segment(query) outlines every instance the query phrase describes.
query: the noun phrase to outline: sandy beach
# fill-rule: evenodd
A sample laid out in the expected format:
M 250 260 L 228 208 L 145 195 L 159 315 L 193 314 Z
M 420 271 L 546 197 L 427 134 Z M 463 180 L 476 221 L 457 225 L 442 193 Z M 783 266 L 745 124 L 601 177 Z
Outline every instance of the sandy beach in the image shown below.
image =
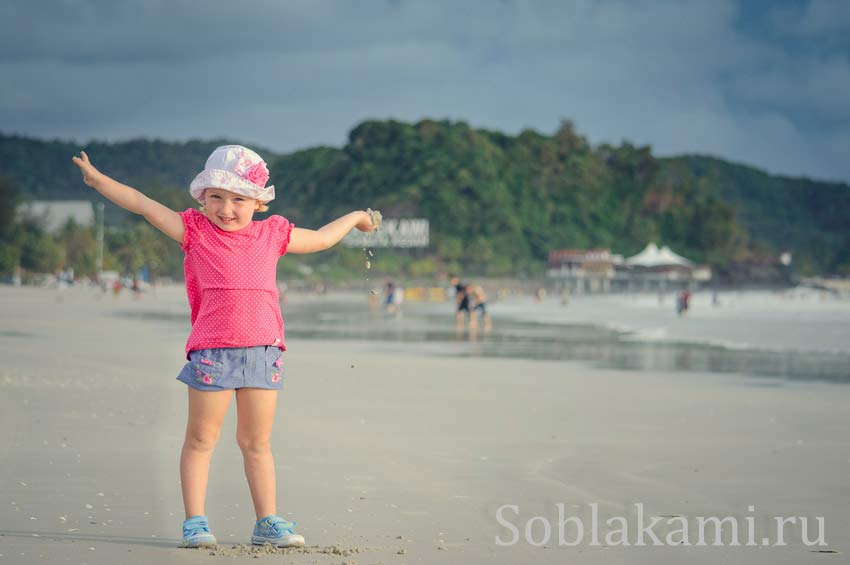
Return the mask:
M 373 341 L 289 338 L 285 380 L 273 436 L 281 516 L 296 520 L 309 548 L 272 555 L 232 546 L 249 542 L 254 516 L 235 438 L 235 403 L 231 408 L 211 468 L 207 510 L 221 550 L 177 550 L 182 519 L 178 464 L 185 423 L 186 387 L 177 381 L 188 326 L 159 319 L 163 311 L 179 316 L 187 310 L 182 287 L 163 288 L 142 298 L 102 296 L 90 289 L 53 290 L 0 287 L 0 455 L 0 563 L 68 563 L 111 564 L 269 562 L 335 564 L 478 563 L 728 563 L 763 564 L 846 562 L 850 538 L 850 386 L 843 384 L 749 379 L 742 375 L 596 369 L 567 361 L 425 355 Z M 637 508 L 663 522 L 652 530 L 663 542 L 674 527 L 662 525 L 676 517 L 690 525 L 689 544 L 636 545 Z M 741 545 L 718 544 L 710 527 L 706 545 L 697 545 L 696 517 L 735 518 Z M 823 517 L 825 546 L 804 544 L 799 519 L 785 526 L 784 546 L 776 546 L 775 517 L 808 517 L 809 539 L 817 538 L 817 517 Z M 606 519 L 619 516 L 628 521 L 627 545 L 605 543 Z M 576 518 L 565 531 L 565 542 L 577 540 L 576 520 L 585 526 L 583 540 L 572 546 L 559 543 L 559 509 Z M 598 515 L 600 544 L 591 543 L 592 508 Z M 756 543 L 748 546 L 745 526 L 752 521 Z

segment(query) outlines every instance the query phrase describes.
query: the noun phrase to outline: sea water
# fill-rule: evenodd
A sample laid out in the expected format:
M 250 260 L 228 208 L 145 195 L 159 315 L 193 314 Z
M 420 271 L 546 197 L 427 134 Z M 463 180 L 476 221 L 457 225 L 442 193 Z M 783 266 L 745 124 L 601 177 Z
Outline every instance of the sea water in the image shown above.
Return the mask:
M 455 328 L 453 303 L 405 303 L 402 317 L 381 313 L 365 315 L 358 301 L 314 303 L 295 308 L 287 314 L 287 335 L 294 339 L 356 339 L 387 344 L 390 349 L 437 355 L 526 358 L 571 361 L 599 367 L 645 371 L 696 371 L 850 383 L 850 300 L 828 294 L 800 289 L 780 292 L 745 291 L 693 294 L 688 312 L 677 315 L 674 294 L 589 295 L 570 298 L 565 304 L 559 296 L 537 302 L 523 295 L 487 305 L 494 322 L 492 332 L 484 333 L 481 322 L 477 331 Z
M 676 371 L 729 374 L 762 377 L 764 383 L 787 380 L 850 383 L 850 300 L 821 292 L 797 289 L 783 292 L 755 291 L 695 293 L 690 300 L 690 309 L 682 315 L 676 314 L 674 294 L 590 295 L 571 297 L 565 302 L 557 295 L 536 303 L 530 296 L 515 296 L 487 304 L 493 320 L 492 331 L 486 333 L 481 322 L 477 331 L 455 325 L 454 302 L 422 303 L 406 301 L 400 314 L 368 310 L 368 292 L 319 296 L 291 295 L 285 312 L 287 344 L 296 348 L 298 340 L 321 339 L 359 340 L 367 347 L 388 351 L 428 355 L 558 360 L 588 366 L 639 371 Z M 189 331 L 185 312 L 116 312 L 169 322 L 180 335 Z

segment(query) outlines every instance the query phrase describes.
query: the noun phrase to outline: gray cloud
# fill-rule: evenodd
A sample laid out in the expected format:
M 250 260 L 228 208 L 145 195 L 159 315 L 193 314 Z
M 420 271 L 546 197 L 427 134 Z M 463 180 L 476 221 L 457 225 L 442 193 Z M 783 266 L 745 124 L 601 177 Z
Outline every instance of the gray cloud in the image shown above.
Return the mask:
M 845 34 L 850 28 L 850 4 L 844 0 L 810 0 L 802 5 L 792 5 L 780 8 L 774 11 L 771 17 L 773 23 L 779 31 L 800 36 L 818 38 L 828 34 Z
M 53 137 L 124 139 L 136 136 L 176 139 L 226 137 L 279 150 L 343 143 L 349 129 L 365 118 L 416 120 L 425 117 L 461 119 L 474 125 L 514 133 L 526 127 L 552 132 L 562 118 L 571 118 L 594 142 L 628 140 L 652 144 L 659 153 L 705 152 L 767 168 L 772 172 L 849 180 L 850 106 L 843 101 L 850 82 L 848 53 L 828 42 L 820 49 L 796 49 L 773 36 L 803 34 L 782 23 L 795 13 L 811 44 L 820 32 L 834 36 L 837 23 L 823 23 L 831 7 L 822 1 L 765 13 L 764 20 L 776 32 L 766 39 L 743 30 L 738 2 L 594 1 L 556 2 L 290 2 L 148 2 L 140 3 L 86 1 L 24 4 L 11 17 L 0 20 L 0 73 L 7 78 L 0 87 L 0 123 L 3 130 Z M 835 9 L 839 23 L 844 11 Z

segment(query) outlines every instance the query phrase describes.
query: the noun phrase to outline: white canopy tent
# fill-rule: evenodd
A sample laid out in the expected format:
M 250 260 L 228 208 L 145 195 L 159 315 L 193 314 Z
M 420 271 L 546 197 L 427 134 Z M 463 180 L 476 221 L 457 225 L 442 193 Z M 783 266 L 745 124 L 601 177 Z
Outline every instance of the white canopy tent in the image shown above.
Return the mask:
M 674 252 L 666 245 L 659 249 L 655 243 L 649 243 L 646 248 L 636 255 L 626 259 L 625 264 L 630 267 L 642 267 L 646 268 L 678 266 L 691 268 L 695 265 L 690 261 Z

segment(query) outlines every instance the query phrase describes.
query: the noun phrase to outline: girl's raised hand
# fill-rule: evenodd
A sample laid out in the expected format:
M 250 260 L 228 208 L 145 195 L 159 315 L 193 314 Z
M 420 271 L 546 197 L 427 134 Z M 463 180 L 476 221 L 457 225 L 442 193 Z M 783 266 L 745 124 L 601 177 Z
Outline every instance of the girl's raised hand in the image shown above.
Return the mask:
M 80 170 L 83 176 L 84 183 L 89 186 L 93 186 L 94 179 L 101 174 L 90 162 L 88 157 L 84 150 L 80 152 L 81 157 L 73 156 L 72 161 Z
M 368 208 L 364 215 L 364 219 L 359 222 L 356 226 L 357 229 L 364 232 L 370 232 L 378 229 L 382 221 L 382 215 L 379 211 Z

